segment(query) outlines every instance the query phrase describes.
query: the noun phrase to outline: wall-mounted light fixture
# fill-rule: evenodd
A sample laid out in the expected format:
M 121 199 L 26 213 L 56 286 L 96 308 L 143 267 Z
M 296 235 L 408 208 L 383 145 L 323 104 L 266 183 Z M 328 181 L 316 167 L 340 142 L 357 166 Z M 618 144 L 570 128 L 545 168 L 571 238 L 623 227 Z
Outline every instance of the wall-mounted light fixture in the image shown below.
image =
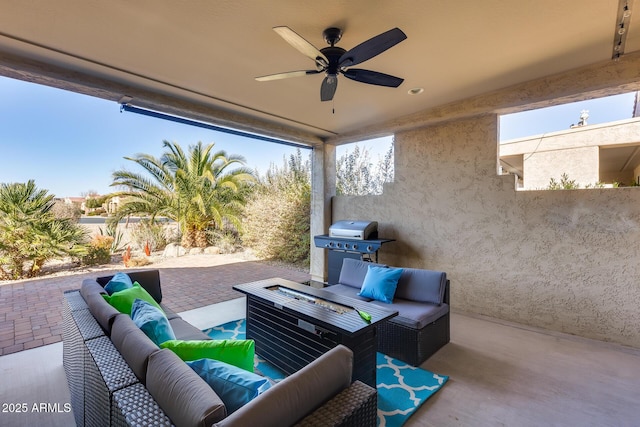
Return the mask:
M 628 0 L 619 0 L 618 10 L 616 17 L 616 23 L 613 44 L 612 60 L 618 60 L 624 53 L 624 49 L 629 26 L 630 19 L 632 11 Z

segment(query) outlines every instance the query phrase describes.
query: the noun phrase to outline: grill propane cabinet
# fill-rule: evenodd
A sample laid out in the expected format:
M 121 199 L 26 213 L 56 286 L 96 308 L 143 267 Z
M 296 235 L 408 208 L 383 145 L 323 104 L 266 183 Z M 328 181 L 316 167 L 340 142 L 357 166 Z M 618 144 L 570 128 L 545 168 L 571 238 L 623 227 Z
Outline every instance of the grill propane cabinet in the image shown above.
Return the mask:
M 338 283 L 342 262 L 346 258 L 356 259 L 374 262 L 378 262 L 378 251 L 384 243 L 395 241 L 392 239 L 384 239 L 378 238 L 378 223 L 375 221 L 357 220 L 346 220 L 342 221 L 338 221 L 331 225 L 329 229 L 329 234 L 314 236 L 314 245 L 319 248 L 324 248 L 328 250 L 328 278 L 327 283 L 330 285 Z

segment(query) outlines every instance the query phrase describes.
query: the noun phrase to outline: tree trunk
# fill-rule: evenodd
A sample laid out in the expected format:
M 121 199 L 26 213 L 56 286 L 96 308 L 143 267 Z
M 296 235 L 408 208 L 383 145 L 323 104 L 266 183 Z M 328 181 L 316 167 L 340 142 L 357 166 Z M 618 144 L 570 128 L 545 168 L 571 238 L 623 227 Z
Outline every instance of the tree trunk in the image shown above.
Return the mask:
M 195 233 L 195 243 L 196 247 L 203 248 L 207 246 L 208 242 L 206 232 L 205 230 L 196 230 Z

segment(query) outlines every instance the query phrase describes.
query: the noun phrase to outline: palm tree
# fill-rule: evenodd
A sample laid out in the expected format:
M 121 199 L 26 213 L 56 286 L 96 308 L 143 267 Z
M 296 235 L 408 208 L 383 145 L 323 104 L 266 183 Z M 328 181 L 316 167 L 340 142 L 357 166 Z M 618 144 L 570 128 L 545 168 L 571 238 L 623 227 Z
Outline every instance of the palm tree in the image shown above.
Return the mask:
M 69 218 L 57 218 L 54 214 L 52 209 L 55 203 L 53 195 L 49 195 L 46 190 L 37 189 L 32 179 L 26 183 L 0 184 L 0 278 L 18 279 L 24 276 L 31 277 L 39 274 L 44 263 L 50 259 L 69 256 L 79 257 L 86 253 L 85 245 L 87 234 L 84 229 Z M 23 269 L 28 262 L 26 271 Z
M 132 158 L 125 157 L 141 166 L 147 174 L 135 173 L 124 170 L 114 172 L 112 186 L 120 186 L 128 189 L 117 194 L 124 199 L 113 220 L 116 221 L 129 215 L 150 215 L 153 222 L 157 216 L 164 216 L 179 222 L 182 235 L 182 244 L 186 247 L 204 247 L 207 243 L 206 231 L 212 229 L 220 229 L 229 224 L 239 229 L 241 224 L 241 214 L 244 203 L 245 187 L 256 180 L 251 170 L 241 166 L 231 170 L 231 166 L 245 164 L 243 156 L 229 155 L 224 151 L 212 152 L 214 143 L 205 146 L 200 142 L 193 146 L 189 146 L 189 152 L 185 153 L 179 144 L 164 141 L 163 145 L 166 150 L 160 158 L 145 154 L 139 154 Z

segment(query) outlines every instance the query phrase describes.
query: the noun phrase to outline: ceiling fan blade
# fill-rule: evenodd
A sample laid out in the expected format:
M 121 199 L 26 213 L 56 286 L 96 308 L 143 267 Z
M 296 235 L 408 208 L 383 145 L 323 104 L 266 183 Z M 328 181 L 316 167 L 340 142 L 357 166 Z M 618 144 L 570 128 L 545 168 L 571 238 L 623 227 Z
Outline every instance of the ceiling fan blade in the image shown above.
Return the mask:
M 287 26 L 280 26 L 278 27 L 273 27 L 273 30 L 292 46 L 300 52 L 325 68 L 329 62 L 325 55 L 314 46 Z
M 370 39 L 360 44 L 346 52 L 340 57 L 339 61 L 340 67 L 346 67 L 356 65 L 374 57 L 392 47 L 407 38 L 406 34 L 398 28 L 394 28 Z
M 255 80 L 260 81 L 268 81 L 289 78 L 294 77 L 298 77 L 307 75 L 316 74 L 320 73 L 322 71 L 312 70 L 301 70 L 299 71 L 294 71 L 274 74 L 257 77 L 256 76 Z
M 321 87 L 321 101 L 331 101 L 335 94 L 337 87 L 338 81 L 337 76 L 326 76 L 323 80 Z
M 362 69 L 349 69 L 342 72 L 347 78 L 360 82 L 381 86 L 394 87 L 398 87 L 404 80 L 404 79 L 378 72 Z

